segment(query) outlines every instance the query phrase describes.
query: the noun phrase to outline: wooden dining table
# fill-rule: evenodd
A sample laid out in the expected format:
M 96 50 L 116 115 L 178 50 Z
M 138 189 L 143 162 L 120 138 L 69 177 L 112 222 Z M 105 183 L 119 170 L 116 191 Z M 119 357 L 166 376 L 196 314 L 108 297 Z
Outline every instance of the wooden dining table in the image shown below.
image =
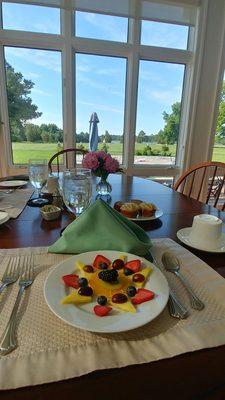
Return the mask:
M 78 378 L 36 386 L 0 392 L 0 399 L 24 400 L 29 399 L 70 399 L 74 398 L 82 400 L 103 399 L 163 399 L 225 399 L 225 346 L 195 351 L 159 361 L 144 364 L 93 372 Z M 127 201 L 134 199 L 139 199 L 156 204 L 158 208 L 163 210 L 163 215 L 158 219 L 138 223 L 147 233 L 152 238 L 170 238 L 184 246 L 177 238 L 177 231 L 182 228 L 190 227 L 194 216 L 203 213 L 212 214 L 220 218 L 225 224 L 225 213 L 181 194 L 164 185 L 148 179 L 116 174 L 109 177 L 109 181 L 112 186 L 111 200 L 107 198 L 111 205 L 120 200 Z M 63 210 L 61 218 L 55 221 L 46 221 L 42 219 L 38 208 L 26 207 L 17 219 L 11 219 L 6 223 L 0 226 L 0 248 L 13 248 L 47 246 L 59 238 L 61 230 L 67 226 L 75 217 L 68 212 Z M 188 248 L 189 250 L 209 265 L 225 278 L 225 254 L 210 253 Z M 93 202 L 96 196 L 94 179 L 93 186 Z M 225 227 L 223 223 L 223 230 L 225 233 Z

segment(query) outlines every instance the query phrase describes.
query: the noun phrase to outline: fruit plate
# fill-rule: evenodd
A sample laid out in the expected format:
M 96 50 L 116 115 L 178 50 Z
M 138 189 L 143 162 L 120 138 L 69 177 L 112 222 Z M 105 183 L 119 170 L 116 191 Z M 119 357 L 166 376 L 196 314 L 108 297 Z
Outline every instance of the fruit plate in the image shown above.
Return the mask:
M 0 183 L 0 187 L 5 188 L 14 188 L 23 186 L 27 185 L 28 182 L 27 181 L 17 180 L 11 180 L 9 181 L 1 181 Z
M 137 312 L 134 314 L 113 309 L 111 313 L 107 316 L 102 318 L 94 315 L 93 308 L 97 301 L 77 306 L 71 304 L 63 305 L 60 302 L 63 297 L 69 293 L 66 287 L 62 281 L 62 276 L 68 274 L 79 272 L 74 265 L 78 260 L 85 264 L 92 264 L 94 259 L 97 254 L 101 254 L 112 261 L 121 256 L 122 252 L 108 250 L 98 251 L 88 252 L 73 256 L 65 260 L 56 266 L 49 274 L 46 279 L 44 287 L 44 294 L 46 302 L 54 314 L 70 325 L 85 330 L 94 332 L 111 333 L 127 331 L 144 325 L 148 323 L 158 316 L 163 310 L 167 304 L 169 293 L 169 289 L 167 281 L 161 271 L 148 261 L 138 256 L 127 253 L 122 253 L 128 257 L 127 261 L 135 259 L 140 259 L 146 267 L 150 265 L 153 269 L 149 278 L 146 283 L 145 288 L 153 291 L 156 294 L 153 300 L 143 303 L 137 306 Z
M 147 217 L 139 216 L 138 216 L 134 218 L 129 218 L 130 220 L 137 221 L 147 221 L 154 220 L 161 217 L 163 215 L 163 211 L 161 209 L 157 209 L 155 213 L 155 215 Z

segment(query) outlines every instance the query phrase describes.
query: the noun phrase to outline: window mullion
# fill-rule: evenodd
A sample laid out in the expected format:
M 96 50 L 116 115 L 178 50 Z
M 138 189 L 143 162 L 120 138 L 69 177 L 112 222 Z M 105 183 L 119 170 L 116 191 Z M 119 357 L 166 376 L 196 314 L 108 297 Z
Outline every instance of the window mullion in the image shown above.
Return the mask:
M 76 124 L 75 123 L 75 110 L 76 112 L 75 103 L 75 72 L 74 74 L 75 67 L 74 63 L 75 63 L 73 51 L 71 41 L 73 30 L 73 13 L 68 10 L 61 10 L 62 33 L 64 36 L 64 44 L 62 54 L 62 71 L 63 109 L 63 120 L 64 140 L 64 144 L 66 148 L 74 147 L 75 141 Z
M 123 160 L 124 165 L 128 172 L 133 167 L 134 159 L 135 138 L 136 124 L 137 101 L 138 91 L 139 58 L 139 54 L 141 27 L 141 23 L 139 19 L 133 19 L 129 21 L 129 42 L 133 44 L 133 49 L 128 58 L 127 72 L 126 87 L 126 94 L 125 111 L 124 134 L 124 139 Z M 136 7 L 138 7 L 138 3 L 136 3 Z

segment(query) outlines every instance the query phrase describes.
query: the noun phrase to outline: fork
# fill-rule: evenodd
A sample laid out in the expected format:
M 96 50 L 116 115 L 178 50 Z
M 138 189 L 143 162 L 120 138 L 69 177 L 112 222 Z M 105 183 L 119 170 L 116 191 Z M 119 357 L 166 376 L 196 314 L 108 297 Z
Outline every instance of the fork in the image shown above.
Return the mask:
M 25 289 L 33 283 L 34 275 L 34 265 L 33 256 L 24 256 L 24 260 L 23 262 L 24 266 L 20 276 L 19 282 L 19 286 L 20 286 L 14 306 L 12 311 L 10 317 L 9 321 L 4 331 L 0 340 L 0 355 L 5 355 L 9 353 L 14 350 L 17 346 L 16 335 L 15 336 L 16 326 L 16 321 L 17 313 L 21 298 L 23 293 Z
M 6 269 L 2 278 L 2 283 L 0 286 L 0 295 L 4 289 L 5 288 L 9 285 L 17 281 L 17 280 L 19 276 L 19 269 L 18 267 L 19 259 L 18 257 L 14 257 L 10 259 L 9 258 Z

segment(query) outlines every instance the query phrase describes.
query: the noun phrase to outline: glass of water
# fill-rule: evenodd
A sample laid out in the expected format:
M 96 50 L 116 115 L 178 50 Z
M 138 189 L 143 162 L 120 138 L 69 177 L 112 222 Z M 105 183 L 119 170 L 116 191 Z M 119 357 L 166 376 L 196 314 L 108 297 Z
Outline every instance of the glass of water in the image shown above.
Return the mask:
M 41 190 L 46 183 L 48 178 L 48 165 L 47 160 L 40 160 L 30 159 L 28 164 L 28 168 L 29 178 L 32 185 L 37 189 L 38 193 L 38 198 L 32 200 L 33 205 L 41 206 L 45 204 L 46 204 L 46 199 L 41 198 Z
M 88 206 L 91 200 L 92 191 L 91 172 L 88 170 L 76 168 L 77 169 L 70 170 L 63 173 L 62 188 L 63 199 L 65 204 L 69 211 L 70 211 L 76 215 L 80 215 Z

